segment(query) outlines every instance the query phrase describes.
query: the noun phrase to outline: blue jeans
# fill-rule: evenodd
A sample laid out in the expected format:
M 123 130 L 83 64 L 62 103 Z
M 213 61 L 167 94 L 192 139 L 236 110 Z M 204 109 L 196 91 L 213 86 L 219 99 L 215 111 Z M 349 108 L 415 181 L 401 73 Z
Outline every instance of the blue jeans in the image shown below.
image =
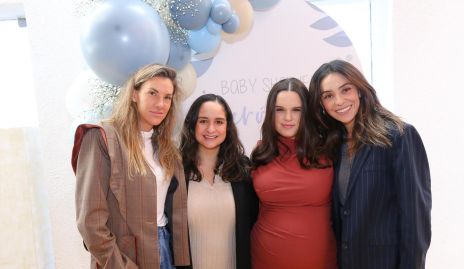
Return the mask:
M 171 238 L 170 234 L 166 227 L 158 227 L 158 237 L 160 256 L 160 269 L 175 269 L 175 268 L 172 261 L 172 256 L 170 244 Z

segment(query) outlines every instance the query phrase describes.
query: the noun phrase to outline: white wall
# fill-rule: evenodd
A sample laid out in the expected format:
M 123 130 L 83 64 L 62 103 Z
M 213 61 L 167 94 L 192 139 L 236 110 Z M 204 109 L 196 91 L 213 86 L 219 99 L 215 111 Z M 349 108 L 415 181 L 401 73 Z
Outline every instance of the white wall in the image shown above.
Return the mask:
M 463 94 L 464 89 L 462 80 L 464 56 L 463 18 L 464 2 L 457 0 L 436 1 L 430 0 L 395 0 L 393 6 L 393 65 L 396 112 L 415 125 L 421 134 L 428 154 L 432 178 L 432 243 L 427 260 L 427 268 L 439 269 L 443 268 L 450 269 L 463 268 L 462 262 L 464 235 L 462 228 L 464 224 L 464 207 L 463 194 L 464 186 L 463 159 L 464 145 Z
M 56 268 L 61 269 L 88 268 L 90 263 L 89 256 L 85 251 L 82 244 L 82 240 L 77 230 L 75 222 L 74 193 L 75 179 L 72 173 L 70 162 L 71 147 L 69 129 L 72 120 L 65 107 L 65 98 L 66 92 L 73 80 L 82 69 L 83 64 L 79 44 L 79 21 L 73 12 L 73 0 L 50 0 L 44 1 L 28 0 L 24 3 L 32 49 L 33 70 L 38 110 L 40 137 L 43 151 L 44 167 L 44 176 L 47 186 L 49 201 Z M 44 268 L 53 268 L 52 264 Z

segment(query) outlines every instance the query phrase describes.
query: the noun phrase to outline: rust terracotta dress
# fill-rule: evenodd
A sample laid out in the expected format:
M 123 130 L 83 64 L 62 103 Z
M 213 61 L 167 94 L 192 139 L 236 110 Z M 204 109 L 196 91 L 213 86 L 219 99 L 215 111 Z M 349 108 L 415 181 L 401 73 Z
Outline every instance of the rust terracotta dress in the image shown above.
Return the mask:
M 254 269 L 332 269 L 337 268 L 336 261 L 336 248 L 334 236 L 331 224 L 331 192 L 333 180 L 333 168 L 304 170 L 299 165 L 295 151 L 295 145 L 293 140 L 280 138 L 283 142 L 279 142 L 279 149 L 282 155 L 286 150 L 283 144 L 287 145 L 290 151 L 285 158 L 277 157 L 270 163 L 260 167 L 253 172 L 253 184 L 260 201 L 260 206 L 258 219 L 252 231 L 251 240 L 252 264 Z

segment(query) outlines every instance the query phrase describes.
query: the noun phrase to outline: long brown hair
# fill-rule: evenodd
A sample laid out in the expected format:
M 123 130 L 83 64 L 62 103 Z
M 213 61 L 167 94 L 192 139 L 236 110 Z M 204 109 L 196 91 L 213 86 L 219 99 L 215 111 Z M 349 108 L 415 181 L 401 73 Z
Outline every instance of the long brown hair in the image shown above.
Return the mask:
M 230 108 L 225 100 L 221 96 L 213 94 L 206 94 L 197 98 L 192 104 L 186 116 L 184 123 L 182 132 L 181 147 L 184 168 L 187 179 L 195 181 L 201 181 L 201 175 L 197 167 L 197 161 L 198 143 L 195 137 L 195 130 L 198 119 L 199 112 L 202 104 L 209 101 L 219 103 L 224 109 L 226 117 L 226 137 L 220 147 L 214 172 L 220 175 L 225 182 L 235 182 L 248 179 L 250 167 L 250 163 L 248 159 L 245 155 L 243 146 L 239 139 L 237 129 L 233 120 L 233 115 Z
M 308 108 L 308 103 L 309 93 L 305 85 L 299 80 L 295 78 L 288 78 L 279 81 L 272 87 L 267 98 L 265 118 L 261 128 L 261 141 L 251 153 L 251 160 L 254 168 L 269 163 L 279 155 L 278 144 L 279 136 L 275 128 L 275 110 L 277 95 L 283 91 L 289 91 L 297 93 L 302 103 L 300 123 L 295 137 L 297 158 L 301 167 L 306 169 L 313 168 L 320 168 L 327 167 L 328 163 L 321 163 L 320 159 L 321 155 L 320 149 L 320 139 L 311 114 Z
M 315 115 L 322 124 L 322 128 L 319 130 L 322 135 L 326 145 L 326 149 L 331 157 L 335 158 L 338 147 L 342 141 L 342 135 L 343 125 L 323 112 L 322 101 L 321 102 L 322 94 L 321 83 L 330 73 L 337 73 L 343 76 L 357 89 L 360 96 L 360 105 L 358 113 L 356 115 L 352 134 L 353 146 L 354 151 L 358 150 L 362 144 L 367 144 L 376 145 L 389 148 L 392 144 L 389 134 L 391 130 L 395 129 L 402 133 L 404 128 L 404 124 L 400 118 L 382 106 L 376 94 L 375 90 L 368 82 L 360 71 L 350 63 L 342 60 L 335 60 L 324 64 L 317 69 L 312 77 L 309 87 L 310 95 L 309 106 L 312 110 L 311 113 Z
M 162 65 L 152 64 L 143 67 L 136 72 L 126 83 L 119 96 L 109 120 L 114 126 L 121 136 L 124 143 L 128 151 L 129 172 L 130 176 L 136 174 L 147 175 L 147 164 L 142 149 L 143 142 L 141 136 L 139 128 L 139 117 L 136 103 L 132 101 L 133 91 L 139 91 L 143 83 L 152 78 L 157 77 L 161 77 L 170 79 L 173 85 L 174 90 L 170 109 L 164 120 L 157 126 L 152 127 L 154 131 L 152 139 L 153 146 L 158 155 L 161 166 L 165 169 L 166 179 L 173 175 L 176 164 L 180 161 L 180 155 L 176 146 L 172 138 L 179 104 L 180 97 L 178 85 L 176 79 L 176 74 L 175 70 Z

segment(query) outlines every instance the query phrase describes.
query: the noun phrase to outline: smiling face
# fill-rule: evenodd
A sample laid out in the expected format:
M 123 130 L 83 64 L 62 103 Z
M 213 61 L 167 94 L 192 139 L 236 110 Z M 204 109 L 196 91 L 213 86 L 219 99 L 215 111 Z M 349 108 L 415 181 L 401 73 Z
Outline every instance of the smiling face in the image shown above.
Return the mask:
M 282 91 L 276 96 L 275 113 L 275 128 L 278 134 L 283 137 L 288 138 L 294 139 L 298 131 L 300 123 L 301 114 L 302 106 L 302 102 L 299 96 L 296 92 L 290 91 Z
M 328 114 L 330 116 L 344 125 L 349 135 L 352 133 L 356 115 L 359 111 L 360 103 L 359 90 L 342 75 L 338 73 L 330 73 L 321 81 L 321 102 L 323 107 Z
M 169 78 L 161 77 L 155 77 L 146 81 L 140 86 L 139 90 L 133 92 L 132 101 L 136 103 L 140 130 L 144 131 L 148 131 L 154 127 L 162 123 L 168 113 L 172 103 L 174 88 L 172 82 Z
M 227 129 L 227 120 L 225 111 L 223 107 L 220 103 L 213 101 L 207 101 L 202 104 L 199 110 L 198 117 L 195 127 L 195 138 L 198 143 L 199 150 L 215 150 L 219 151 L 220 146 L 224 141 L 226 137 Z

